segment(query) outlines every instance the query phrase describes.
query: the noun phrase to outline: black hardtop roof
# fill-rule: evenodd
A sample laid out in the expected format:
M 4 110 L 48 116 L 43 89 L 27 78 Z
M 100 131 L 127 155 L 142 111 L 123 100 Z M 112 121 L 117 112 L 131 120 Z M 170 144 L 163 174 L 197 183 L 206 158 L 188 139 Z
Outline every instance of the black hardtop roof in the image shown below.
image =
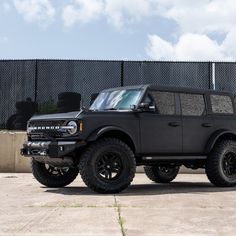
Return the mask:
M 166 91 L 177 92 L 196 93 L 206 94 L 209 93 L 214 94 L 218 94 L 225 95 L 234 96 L 232 92 L 228 91 L 222 91 L 210 89 L 206 89 L 192 88 L 184 87 L 166 86 L 161 86 L 150 84 L 146 84 L 144 85 L 140 85 L 128 86 L 112 88 L 103 90 L 104 91 L 110 91 L 128 89 L 147 89 L 147 88 L 155 90 Z

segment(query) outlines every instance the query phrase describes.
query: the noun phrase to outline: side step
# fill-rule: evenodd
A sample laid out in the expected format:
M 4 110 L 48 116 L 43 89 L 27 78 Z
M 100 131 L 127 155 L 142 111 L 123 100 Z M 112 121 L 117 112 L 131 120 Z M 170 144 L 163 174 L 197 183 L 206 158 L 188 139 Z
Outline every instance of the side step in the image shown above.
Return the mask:
M 147 160 L 145 161 L 150 160 L 204 160 L 208 157 L 206 156 L 144 156 L 143 155 L 142 160 Z

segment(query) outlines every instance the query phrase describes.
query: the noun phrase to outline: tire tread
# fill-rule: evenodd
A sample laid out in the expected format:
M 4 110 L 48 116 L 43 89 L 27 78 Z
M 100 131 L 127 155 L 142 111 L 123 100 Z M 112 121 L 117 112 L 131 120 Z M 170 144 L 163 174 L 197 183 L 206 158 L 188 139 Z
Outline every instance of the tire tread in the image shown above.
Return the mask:
M 91 189 L 96 192 L 101 193 L 116 193 L 120 192 L 128 187 L 131 183 L 135 175 L 136 169 L 136 164 L 133 152 L 129 146 L 120 140 L 115 138 L 104 138 L 100 140 L 99 140 L 88 147 L 82 155 L 80 161 L 79 169 L 81 177 L 86 185 Z M 88 162 L 91 157 L 92 154 L 96 149 L 101 147 L 105 145 L 118 145 L 124 148 L 128 152 L 132 162 L 132 167 L 130 170 L 130 174 L 125 183 L 118 188 L 112 189 L 107 185 L 104 185 L 97 183 L 94 182 L 90 172 L 89 171 L 88 172 L 86 167 L 89 163 Z
M 31 163 L 31 165 L 32 173 L 36 180 L 42 184 L 48 187 L 63 187 L 70 184 L 71 183 L 75 180 L 79 172 L 78 173 L 78 169 L 69 169 L 70 173 L 62 177 L 65 177 L 63 178 L 47 178 L 47 177 L 41 170 L 42 165 L 43 163 L 38 162 L 32 158 Z
M 225 141 L 218 142 L 215 146 L 211 153 L 209 155 L 206 162 L 206 174 L 208 178 L 211 183 L 218 187 L 231 187 L 235 185 L 235 184 L 228 181 L 224 178 L 222 176 L 220 173 L 219 166 L 220 157 L 222 154 L 223 150 L 229 147 L 230 146 L 235 146 L 236 148 L 236 142 L 232 140 L 223 140 Z
M 175 179 L 178 174 L 179 168 L 176 170 L 176 174 L 175 174 L 172 176 L 168 178 L 163 176 L 162 176 L 158 173 L 157 166 L 145 166 L 144 169 L 146 176 L 152 181 L 158 183 L 169 183 Z

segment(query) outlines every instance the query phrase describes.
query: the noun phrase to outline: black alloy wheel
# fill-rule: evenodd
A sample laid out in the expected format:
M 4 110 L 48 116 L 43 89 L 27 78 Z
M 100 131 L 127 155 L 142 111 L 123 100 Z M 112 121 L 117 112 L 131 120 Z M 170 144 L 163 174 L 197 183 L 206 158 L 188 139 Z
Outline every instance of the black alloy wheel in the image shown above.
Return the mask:
M 221 142 L 217 142 L 208 157 L 206 161 L 206 170 L 205 170 L 208 178 L 213 185 L 220 187 L 232 187 L 236 185 L 236 142 L 232 140 L 222 140 Z
M 173 166 L 169 165 L 165 166 L 158 166 L 154 165 L 156 166 L 145 166 L 144 169 L 146 176 L 151 180 L 157 183 L 169 183 L 175 179 L 177 177 L 179 170 L 180 167 L 178 166 Z
M 223 158 L 222 161 L 222 165 L 224 174 L 229 178 L 235 178 L 236 176 L 236 153 L 230 152 L 226 152 L 228 153 L 225 153 Z
M 49 174 L 56 177 L 62 176 L 66 174 L 69 170 L 69 167 L 57 167 L 51 166 L 47 164 L 45 164 L 45 167 Z
M 116 152 L 107 152 L 109 153 L 105 153 L 99 156 L 96 162 L 96 170 L 98 177 L 104 180 L 114 180 L 118 178 L 122 172 L 123 166 L 122 167 L 122 162 L 120 154 Z
M 43 163 L 37 161 L 32 158 L 31 166 L 32 172 L 37 181 L 44 185 L 48 187 L 63 187 L 70 184 L 71 183 L 75 180 L 79 172 L 78 168 L 66 167 L 57 167 L 53 166 Z
M 79 169 L 82 178 L 85 184 L 94 191 L 100 193 L 116 193 L 120 192 L 128 187 L 132 181 L 134 177 L 136 170 L 136 164 L 134 154 L 130 147 L 125 143 L 119 139 L 107 137 L 99 140 L 93 143 L 85 150 L 80 159 Z

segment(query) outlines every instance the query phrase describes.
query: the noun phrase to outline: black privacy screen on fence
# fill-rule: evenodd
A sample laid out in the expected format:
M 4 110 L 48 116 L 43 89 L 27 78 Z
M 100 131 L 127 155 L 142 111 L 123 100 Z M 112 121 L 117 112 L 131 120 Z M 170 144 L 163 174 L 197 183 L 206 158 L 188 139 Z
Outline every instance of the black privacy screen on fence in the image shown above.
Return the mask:
M 0 129 L 19 130 L 25 130 L 28 119 L 35 114 L 42 114 L 73 111 L 80 110 L 82 106 L 88 107 L 97 94 L 103 89 L 121 86 L 143 84 L 153 84 L 157 85 L 211 89 L 224 90 L 236 92 L 236 63 L 190 62 L 180 62 L 120 61 L 104 61 L 82 60 L 2 60 L 0 63 Z
M 203 63 L 181 62 L 124 62 L 124 85 L 149 84 L 153 84 L 167 86 L 176 86 L 198 88 L 209 88 L 210 67 L 210 63 Z

